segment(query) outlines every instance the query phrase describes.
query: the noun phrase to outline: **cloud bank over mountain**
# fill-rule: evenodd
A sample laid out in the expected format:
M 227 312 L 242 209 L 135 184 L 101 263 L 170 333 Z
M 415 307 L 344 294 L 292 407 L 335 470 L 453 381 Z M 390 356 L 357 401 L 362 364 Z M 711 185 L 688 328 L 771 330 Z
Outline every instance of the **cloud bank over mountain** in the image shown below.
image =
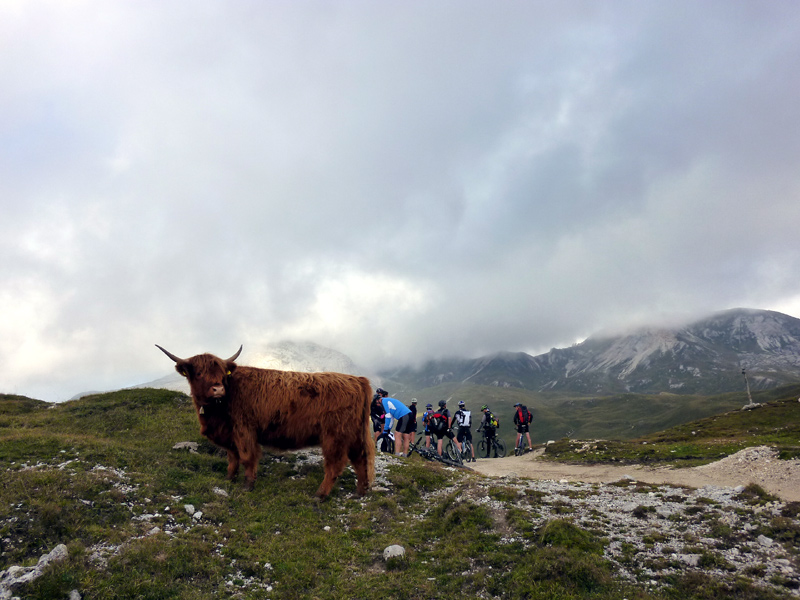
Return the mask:
M 800 315 L 800 247 L 797 243 L 800 84 L 794 74 L 800 54 L 800 6 L 793 3 L 741 4 L 722 2 L 553 3 L 481 2 L 325 3 L 64 2 L 44 1 L 0 5 L 0 319 L 0 384 L 3 391 L 59 401 L 85 389 L 117 389 L 162 375 L 165 361 L 155 342 L 180 355 L 255 349 L 290 338 L 336 348 L 372 370 L 397 361 L 520 350 L 534 354 L 579 341 L 594 332 L 747 305 Z

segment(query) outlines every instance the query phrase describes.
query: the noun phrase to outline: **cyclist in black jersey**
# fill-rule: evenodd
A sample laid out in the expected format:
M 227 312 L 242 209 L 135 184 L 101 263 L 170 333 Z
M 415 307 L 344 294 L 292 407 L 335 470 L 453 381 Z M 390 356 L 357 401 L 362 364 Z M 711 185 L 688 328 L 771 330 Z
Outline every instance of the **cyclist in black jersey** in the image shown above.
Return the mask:
M 470 460 L 475 461 L 474 447 L 472 441 L 471 427 L 472 423 L 471 411 L 466 410 L 464 401 L 459 401 L 458 405 L 459 409 L 454 413 L 451 424 L 455 423 L 459 426 L 455 441 L 458 450 L 462 453 L 462 445 L 465 440 L 469 441 L 472 455 Z

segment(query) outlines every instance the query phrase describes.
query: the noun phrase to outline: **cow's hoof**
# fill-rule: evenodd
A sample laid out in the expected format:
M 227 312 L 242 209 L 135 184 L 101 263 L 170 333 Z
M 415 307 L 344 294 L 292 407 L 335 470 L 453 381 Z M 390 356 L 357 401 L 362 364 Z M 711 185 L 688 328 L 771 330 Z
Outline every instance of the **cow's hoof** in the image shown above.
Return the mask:
M 246 480 L 244 484 L 244 489 L 247 491 L 253 491 L 255 486 L 255 482 L 253 481 Z

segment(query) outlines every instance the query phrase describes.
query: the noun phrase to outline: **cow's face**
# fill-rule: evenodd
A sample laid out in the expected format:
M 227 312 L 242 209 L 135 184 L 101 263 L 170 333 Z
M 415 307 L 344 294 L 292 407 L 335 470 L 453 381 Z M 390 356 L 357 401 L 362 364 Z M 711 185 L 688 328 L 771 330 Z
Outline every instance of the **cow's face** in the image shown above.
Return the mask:
M 158 346 L 162 351 L 175 361 L 177 372 L 188 379 L 193 398 L 197 404 L 200 414 L 204 414 L 204 407 L 216 403 L 223 401 L 226 396 L 229 378 L 235 370 L 237 366 L 234 361 L 241 351 L 241 347 L 237 353 L 229 359 L 223 360 L 210 354 L 197 355 L 188 359 L 180 359 Z
M 202 405 L 213 403 L 225 397 L 228 378 L 236 368 L 236 364 L 231 361 L 224 361 L 210 354 L 204 354 L 176 363 L 176 371 L 187 378 L 194 398 Z

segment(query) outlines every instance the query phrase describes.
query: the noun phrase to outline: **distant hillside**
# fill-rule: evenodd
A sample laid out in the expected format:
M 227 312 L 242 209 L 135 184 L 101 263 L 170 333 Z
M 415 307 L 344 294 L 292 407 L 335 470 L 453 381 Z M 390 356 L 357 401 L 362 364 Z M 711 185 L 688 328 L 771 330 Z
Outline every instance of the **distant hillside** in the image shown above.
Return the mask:
M 402 368 L 382 373 L 383 377 L 404 389 L 414 391 L 446 383 L 472 384 L 537 391 L 556 391 L 590 395 L 604 395 L 635 392 L 649 394 L 666 392 L 685 394 L 713 394 L 744 390 L 745 384 L 741 369 L 745 369 L 752 390 L 767 389 L 800 381 L 800 319 L 772 311 L 741 309 L 732 309 L 681 327 L 669 328 L 648 327 L 623 335 L 597 335 L 569 348 L 557 349 L 535 357 L 524 353 L 503 352 L 475 359 L 453 359 L 432 361 L 419 368 Z

